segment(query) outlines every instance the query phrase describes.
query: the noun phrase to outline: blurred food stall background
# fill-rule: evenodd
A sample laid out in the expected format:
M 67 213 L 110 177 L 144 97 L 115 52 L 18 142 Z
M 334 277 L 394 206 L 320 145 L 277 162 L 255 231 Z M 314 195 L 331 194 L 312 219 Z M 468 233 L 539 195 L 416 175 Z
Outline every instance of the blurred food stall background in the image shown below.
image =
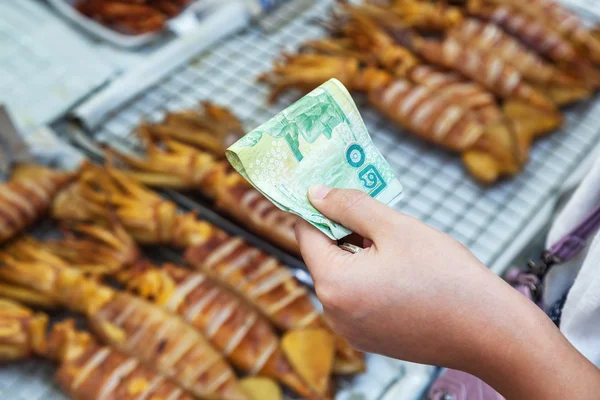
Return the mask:
M 142 0 L 138 1 L 0 0 L 0 99 L 17 129 L 9 129 L 10 121 L 0 124 L 5 161 L 36 161 L 52 167 L 74 170 L 87 160 L 80 185 L 113 179 L 129 189 L 118 193 L 112 190 L 114 183 L 93 189 L 107 197 L 97 206 L 112 209 L 135 240 L 156 233 L 158 240 L 141 242 L 145 256 L 154 262 L 190 263 L 180 249 L 198 243 L 170 232 L 169 241 L 161 237 L 163 214 L 119 212 L 122 203 L 108 200 L 138 192 L 133 208 L 137 211 L 164 204 L 183 213 L 194 210 L 200 219 L 232 236 L 241 237 L 252 247 L 277 258 L 296 290 L 266 307 L 243 290 L 236 294 L 244 299 L 245 306 L 267 315 L 264 322 L 279 335 L 290 328 L 281 326 L 265 309 L 291 306 L 304 295 L 320 308 L 310 289 L 311 281 L 291 241 L 285 242 L 286 219 L 253 198 L 252 192 L 224 165 L 222 152 L 236 137 L 266 121 L 301 95 L 302 90 L 283 91 L 274 103 L 270 85 L 258 79 L 285 64 L 308 43 L 330 37 L 340 41 L 320 42 L 324 47 L 349 43 L 330 23 L 340 17 L 333 12 L 347 5 L 326 0 L 248 0 L 230 1 Z M 600 149 L 600 105 L 593 86 L 580 100 L 560 110 L 561 125 L 532 145 L 526 161 L 511 175 L 491 184 L 478 182 L 461 162 L 461 156 L 412 135 L 377 111 L 369 94 L 357 93 L 355 99 L 375 144 L 390 163 L 405 188 L 404 199 L 397 208 L 459 239 L 496 273 L 500 273 L 516 259 L 531 253 L 562 194 L 571 190 Z M 437 369 L 367 354 L 366 365 L 340 377 L 332 372 L 345 360 L 351 366 L 352 353 L 336 347 L 336 360 L 318 359 L 314 370 L 324 369 L 316 380 L 307 375 L 302 361 L 292 362 L 303 338 L 283 335 L 282 347 L 302 380 L 323 398 L 331 396 L 342 399 L 416 399 L 422 396 Z M 48 361 L 32 359 L 0 366 L 0 397 L 9 399 L 65 398 L 61 390 L 52 383 L 56 367 Z M 332 69 L 320 58 L 318 63 L 299 64 L 293 74 L 282 78 L 293 88 L 310 89 L 332 76 L 344 81 L 346 69 Z M 361 45 L 361 40 L 374 40 L 366 33 L 348 48 L 330 47 L 303 54 L 309 57 L 327 55 L 353 59 L 362 71 L 374 66 L 381 71 L 388 65 Z M 398 1 L 407 13 L 401 15 L 419 32 L 419 11 L 407 7 L 426 3 L 443 22 L 448 9 L 429 2 Z M 57 237 L 65 223 L 44 221 L 29 231 L 41 240 Z M 595 20 L 593 4 L 571 0 L 569 4 L 591 25 Z M 30 148 L 28 152 L 12 151 L 9 142 L 17 130 Z M 105 162 L 124 171 L 122 179 L 94 169 Z M 65 319 L 64 306 L 50 312 L 51 322 Z M 426 27 L 443 36 L 447 27 L 437 27 L 433 17 Z M 244 382 L 254 395 L 270 386 Z M 67 197 L 65 209 L 80 209 L 75 197 Z M 403 54 L 391 56 L 400 65 L 413 57 Z M 232 281 L 218 275 L 217 282 L 231 290 Z M 321 336 L 310 336 L 309 344 L 319 348 Z M 286 389 L 285 398 L 298 398 L 298 392 Z M 60 334 L 77 336 L 71 328 L 61 328 Z M 232 361 L 242 377 L 249 372 Z M 568 83 L 567 89 L 579 89 L 579 83 Z M 4 294 L 15 293 L 10 281 Z M 270 225 L 263 221 L 270 212 L 273 217 Z M 122 183 L 128 179 L 140 192 Z M 154 193 L 140 185 L 154 186 Z M 179 290 L 188 294 L 193 286 Z M 494 92 L 492 102 L 502 97 Z M 122 281 L 112 286 L 128 287 Z M 308 322 L 301 328 L 316 328 Z M 470 79 L 469 70 L 460 73 Z M 328 387 L 331 374 L 337 376 Z

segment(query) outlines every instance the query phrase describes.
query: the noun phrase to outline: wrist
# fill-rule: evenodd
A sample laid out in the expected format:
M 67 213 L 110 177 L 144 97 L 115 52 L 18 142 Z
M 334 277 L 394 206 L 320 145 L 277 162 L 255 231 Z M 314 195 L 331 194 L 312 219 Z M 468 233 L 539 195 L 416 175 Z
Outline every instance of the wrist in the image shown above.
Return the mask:
M 542 310 L 506 284 L 510 292 L 504 291 L 502 305 L 497 307 L 495 314 L 501 314 L 500 318 L 494 318 L 478 341 L 479 359 L 464 370 L 477 376 L 493 387 L 506 398 L 543 398 L 547 400 L 568 398 L 573 399 L 580 399 L 594 398 L 600 391 L 600 373 L 597 368 L 578 352 L 566 339 Z

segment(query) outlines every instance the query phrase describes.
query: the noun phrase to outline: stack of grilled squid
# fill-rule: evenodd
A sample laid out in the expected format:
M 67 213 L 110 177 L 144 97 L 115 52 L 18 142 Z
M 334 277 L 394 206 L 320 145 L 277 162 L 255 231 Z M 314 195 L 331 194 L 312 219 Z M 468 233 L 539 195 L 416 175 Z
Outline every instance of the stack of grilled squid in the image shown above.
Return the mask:
M 398 125 L 417 136 L 460 154 L 468 171 L 482 183 L 492 183 L 501 178 L 517 174 L 526 164 L 533 139 L 558 128 L 563 122 L 559 107 L 590 98 L 600 85 L 600 42 L 597 31 L 589 31 L 578 17 L 554 0 L 459 0 L 451 5 L 435 0 L 364 0 L 356 5 L 339 0 L 330 19 L 324 22 L 332 37 L 305 43 L 297 55 L 287 54 L 259 79 L 272 86 L 271 101 L 288 89 L 310 90 L 333 76 L 353 90 L 365 92 L 371 105 Z
M 74 399 L 280 399 L 282 385 L 303 398 L 316 399 L 331 398 L 335 391 L 332 375 L 361 373 L 365 367 L 362 356 L 328 328 L 306 290 L 293 276 L 289 270 L 275 259 L 190 213 L 181 213 L 176 206 L 140 184 L 128 173 L 115 168 L 85 164 L 78 173 L 68 175 L 44 169 L 44 178 L 57 176 L 64 188 L 46 196 L 43 205 L 37 196 L 22 196 L 17 203 L 11 194 L 22 173 L 0 190 L 0 207 L 12 219 L 21 218 L 20 232 L 46 210 L 65 227 L 62 238 L 43 241 L 22 235 L 5 242 L 0 253 L 0 360 L 9 361 L 34 356 L 47 358 L 60 365 L 57 380 L 62 389 Z M 137 245 L 164 246 L 185 250 L 186 267 L 170 264 L 159 266 L 146 259 Z M 76 329 L 72 320 L 56 324 L 46 335 L 47 310 L 64 309 L 85 318 L 89 332 Z M 33 194 L 50 184 L 44 179 L 27 185 Z M 22 170 L 42 167 L 28 166 Z
M 115 167 L 122 170 L 122 174 L 135 181 L 151 187 L 184 190 L 194 190 L 213 200 L 218 208 L 246 227 L 277 245 L 293 253 L 299 253 L 294 231 L 295 217 L 288 213 L 281 211 L 250 185 L 243 177 L 233 170 L 225 159 L 225 150 L 245 133 L 241 123 L 229 110 L 205 101 L 196 109 L 168 113 L 163 122 L 155 124 L 143 122 L 134 133 L 143 145 L 144 155 L 123 154 L 109 147 L 106 157 Z

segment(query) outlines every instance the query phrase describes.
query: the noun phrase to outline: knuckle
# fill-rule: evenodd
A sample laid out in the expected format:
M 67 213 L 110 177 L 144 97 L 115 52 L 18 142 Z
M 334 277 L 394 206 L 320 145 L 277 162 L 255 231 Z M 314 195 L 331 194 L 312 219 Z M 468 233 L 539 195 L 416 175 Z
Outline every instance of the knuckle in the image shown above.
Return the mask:
M 351 329 L 349 329 L 348 325 L 343 322 L 343 318 L 340 318 L 338 314 L 334 311 L 333 311 L 326 307 L 324 307 L 324 313 L 327 326 L 336 334 L 347 340 L 347 335 L 351 333 Z
M 334 333 L 338 335 L 344 339 L 352 348 L 357 349 L 361 344 L 360 334 L 357 331 L 351 324 L 341 322 L 334 318 L 329 317 L 327 320 L 328 325 Z
M 298 242 L 300 241 L 302 236 L 301 231 L 301 220 L 300 222 L 297 218 L 294 224 L 294 229 L 295 237 Z
M 356 208 L 361 204 L 365 202 L 368 196 L 364 193 L 360 191 L 356 190 L 336 190 L 336 199 L 335 201 L 338 208 L 343 212 L 351 211 Z
M 330 266 L 329 271 L 329 275 L 332 279 L 339 278 L 339 267 L 341 267 L 348 264 L 348 259 L 347 254 L 338 252 L 333 252 L 333 251 L 323 255 L 323 260 L 325 265 Z
M 359 337 L 349 336 L 344 336 L 350 347 L 356 350 L 363 352 L 368 352 L 370 349 L 368 345 L 361 339 Z
M 335 334 L 340 335 L 339 330 L 339 324 L 337 319 L 334 313 L 331 313 L 325 306 L 324 311 L 324 315 L 326 324 Z
M 337 289 L 335 286 L 325 282 L 317 282 L 315 285 L 315 291 L 319 300 L 325 308 L 330 309 L 339 309 L 340 303 L 340 297 Z

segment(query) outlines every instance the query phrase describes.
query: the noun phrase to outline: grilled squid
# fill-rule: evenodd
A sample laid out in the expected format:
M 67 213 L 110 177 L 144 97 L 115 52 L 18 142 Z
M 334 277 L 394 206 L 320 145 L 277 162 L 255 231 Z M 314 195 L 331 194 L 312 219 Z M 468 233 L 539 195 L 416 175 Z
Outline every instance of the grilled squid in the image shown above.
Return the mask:
M 136 182 L 155 187 L 189 190 L 196 190 L 214 200 L 218 208 L 248 228 L 283 248 L 295 253 L 299 252 L 294 232 L 295 216 L 280 210 L 244 180 L 239 174 L 228 167 L 226 163 L 201 149 L 180 143 L 176 140 L 148 139 L 144 158 L 126 155 L 113 150 L 107 151 L 107 157 L 115 167 L 120 168 L 121 173 Z M 152 136 L 153 126 L 144 123 L 138 130 L 141 137 Z M 186 114 L 182 112 L 171 115 Z
M 569 85 L 576 84 L 576 81 L 571 77 L 565 74 L 533 52 L 529 50 L 517 40 L 507 34 L 497 25 L 490 23 L 485 23 L 476 19 L 467 19 L 465 22 L 453 30 L 449 32 L 450 35 L 466 45 L 471 45 L 499 56 L 506 62 L 510 63 L 517 68 L 524 78 L 533 81 L 543 83 L 553 83 L 563 85 Z
M 0 298 L 0 362 L 5 362 L 23 359 L 38 353 L 43 344 L 48 321 L 48 317 L 44 314 L 40 313 L 35 313 L 13 301 Z
M 56 376 L 56 381 L 66 394 L 75 400 L 99 400 L 108 398 L 118 400 L 152 399 L 175 400 L 190 400 L 195 399 L 166 377 L 145 366 L 142 362 L 113 348 L 100 345 L 89 333 L 76 330 L 73 319 L 54 324 L 50 333 L 46 335 L 48 316 L 42 313 L 35 313 L 26 307 L 11 301 L 0 299 L 0 361 L 13 361 L 35 356 L 46 358 L 58 363 L 59 367 Z
M 468 48 L 452 37 L 448 37 L 441 42 L 437 40 L 425 39 L 415 41 L 415 48 L 418 53 L 430 62 L 455 70 L 487 88 L 498 96 L 504 98 L 516 98 L 541 108 L 552 110 L 556 107 L 548 98 L 525 82 L 518 70 L 498 57 L 491 56 L 474 48 Z
M 262 79 L 274 87 L 274 93 L 289 88 L 303 88 L 311 83 L 321 82 L 327 73 L 330 77 L 343 76 L 346 85 L 351 89 L 363 91 L 367 94 L 370 103 L 391 120 L 408 131 L 428 141 L 460 153 L 467 168 L 479 180 L 486 183 L 492 183 L 502 176 L 511 176 L 520 171 L 527 160 L 530 146 L 533 138 L 550 131 L 562 123 L 561 115 L 550 105 L 545 97 L 541 96 L 542 102 L 552 109 L 540 108 L 531 104 L 531 97 L 524 101 L 515 96 L 507 99 L 501 107 L 493 95 L 479 84 L 465 80 L 458 73 L 446 71 L 434 66 L 416 65 L 407 70 L 404 78 L 396 78 L 388 72 L 371 67 L 361 68 L 358 61 L 347 58 L 317 54 L 303 54 L 296 56 L 287 56 L 285 65 L 279 65 L 270 73 L 263 75 Z M 523 95 L 529 87 L 519 81 Z M 310 59 L 310 64 L 304 59 L 308 55 Z M 344 72 L 336 75 L 335 70 Z M 322 63 L 326 68 L 318 68 Z M 297 73 L 302 65 L 302 73 Z
M 98 400 L 105 399 L 124 400 L 147 399 L 180 400 L 191 400 L 195 398 L 171 380 L 149 368 L 136 358 L 127 355 L 111 347 L 99 345 L 87 332 L 76 331 L 73 320 L 67 320 L 54 325 L 42 352 L 44 356 L 53 360 L 59 364 L 59 368 L 56 374 L 56 381 L 66 394 L 75 400 Z
M 484 126 L 478 122 L 474 115 L 465 108 L 452 102 L 451 98 L 442 95 L 426 86 L 420 85 L 414 85 L 405 80 L 396 80 L 387 86 L 369 93 L 369 98 L 372 104 L 389 118 L 417 133 L 419 136 L 453 150 L 463 150 L 473 145 L 484 133 Z
M 205 273 L 233 290 L 258 309 L 276 326 L 283 330 L 289 330 L 307 328 L 327 328 L 321 316 L 312 303 L 307 289 L 296 280 L 290 270 L 268 255 L 253 248 L 238 238 L 222 238 L 216 237 L 206 243 L 189 248 L 186 252 L 185 259 L 194 268 Z M 342 338 L 338 338 L 336 343 L 337 355 L 335 371 L 339 373 L 355 373 L 365 369 L 361 355 L 350 347 Z
M 156 193 L 140 185 L 132 178 L 124 173 L 113 168 L 103 168 L 89 164 L 83 166 L 79 180 L 64 190 L 57 196 L 52 205 L 52 216 L 58 220 L 99 222 L 105 223 L 115 217 L 127 232 L 138 243 L 146 245 L 164 245 L 182 248 L 198 243 L 202 243 L 214 235 L 224 235 L 225 233 L 210 223 L 197 218 L 194 212 L 181 213 L 176 204 L 163 198 Z
M 580 54 L 596 64 L 600 63 L 600 41 L 587 29 L 584 21 L 573 12 L 559 3 L 553 0 L 534 0 L 523 2 L 516 0 L 493 0 L 489 3 L 500 5 L 504 5 L 513 7 L 520 12 L 540 19 L 545 22 L 548 27 L 556 32 L 569 41 L 578 50 Z
M 51 170 L 41 166 L 30 164 L 16 166 L 11 181 L 0 186 L 0 243 L 4 242 L 21 232 L 47 212 L 53 198 L 62 186 L 72 179 L 74 175 Z
M 93 332 L 105 342 L 116 349 L 138 359 L 144 364 L 153 368 L 171 379 L 194 396 L 205 398 L 232 399 L 242 400 L 247 398 L 242 390 L 232 369 L 223 358 L 206 340 L 198 331 L 178 317 L 137 297 L 113 289 L 86 278 L 81 272 L 57 263 L 49 263 L 42 259 L 38 261 L 20 261 L 9 255 L 3 255 L 0 276 L 4 280 L 31 288 L 54 297 L 65 307 L 85 315 Z
M 148 263 L 141 263 L 120 276 L 130 290 L 135 292 L 180 316 L 204 334 L 232 363 L 236 367 L 250 374 L 266 376 L 279 380 L 304 397 L 312 397 L 311 392 L 296 374 L 281 351 L 279 339 L 268 321 L 240 299 L 218 285 L 204 274 L 180 268 L 173 265 L 166 265 L 161 268 L 154 267 Z

